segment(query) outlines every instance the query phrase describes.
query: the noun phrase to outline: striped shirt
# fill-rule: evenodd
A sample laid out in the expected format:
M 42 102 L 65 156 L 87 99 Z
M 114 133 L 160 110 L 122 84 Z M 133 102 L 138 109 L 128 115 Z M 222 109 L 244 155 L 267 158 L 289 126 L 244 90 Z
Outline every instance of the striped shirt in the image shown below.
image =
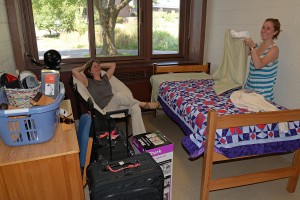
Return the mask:
M 250 64 L 249 73 L 247 79 L 247 80 L 244 86 L 244 89 L 249 90 L 253 90 L 260 94 L 264 96 L 266 100 L 273 101 L 274 101 L 274 93 L 273 88 L 276 82 L 277 73 L 278 65 L 278 58 L 273 62 L 268 64 L 260 69 L 255 69 L 253 62 L 251 57 Z M 261 58 L 263 58 L 267 53 L 275 44 L 266 49 L 260 57 Z

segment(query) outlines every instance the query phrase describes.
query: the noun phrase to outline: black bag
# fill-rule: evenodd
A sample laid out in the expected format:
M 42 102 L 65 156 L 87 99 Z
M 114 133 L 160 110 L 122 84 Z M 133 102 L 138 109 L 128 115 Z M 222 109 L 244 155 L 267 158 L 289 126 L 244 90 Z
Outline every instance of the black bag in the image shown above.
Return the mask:
M 87 180 L 90 192 L 90 199 L 93 200 L 163 200 L 164 178 L 163 171 L 149 153 L 143 153 L 141 154 L 137 154 L 118 162 L 112 162 L 107 165 L 105 163 L 95 162 L 90 164 L 87 169 Z

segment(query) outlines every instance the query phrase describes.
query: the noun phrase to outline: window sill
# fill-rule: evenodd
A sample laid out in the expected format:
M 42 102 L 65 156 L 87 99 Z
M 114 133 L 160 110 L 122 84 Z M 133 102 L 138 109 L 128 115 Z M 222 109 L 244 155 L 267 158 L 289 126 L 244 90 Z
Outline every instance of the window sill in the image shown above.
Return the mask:
M 144 62 L 131 62 L 125 63 L 117 62 L 117 69 L 123 69 L 121 68 L 127 69 L 126 71 L 130 71 L 128 69 L 133 68 L 131 69 L 136 70 L 136 68 L 147 68 L 151 67 L 152 69 L 152 65 L 155 63 L 158 65 L 175 65 L 194 64 L 199 64 L 193 61 L 181 60 L 175 60 L 173 61 L 162 61 Z M 84 63 L 64 63 L 59 65 L 60 69 L 59 71 L 62 72 L 66 72 L 71 71 L 74 67 L 78 67 L 83 65 Z M 27 69 L 27 70 L 38 71 L 44 69 L 46 69 L 44 65 L 44 67 L 40 67 L 35 65 L 33 65 L 28 68 Z

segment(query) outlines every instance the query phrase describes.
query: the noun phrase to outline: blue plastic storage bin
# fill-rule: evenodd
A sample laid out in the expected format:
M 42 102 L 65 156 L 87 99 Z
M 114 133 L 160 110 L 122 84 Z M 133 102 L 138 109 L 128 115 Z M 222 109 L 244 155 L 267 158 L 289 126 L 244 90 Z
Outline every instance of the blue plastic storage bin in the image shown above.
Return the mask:
M 34 144 L 45 142 L 51 139 L 54 135 L 56 131 L 59 120 L 59 115 L 60 105 L 65 96 L 65 92 L 62 82 L 60 92 L 54 102 L 48 105 L 44 106 L 35 106 L 30 108 L 7 110 L 0 110 L 0 135 L 3 142 L 4 143 L 9 146 L 18 146 Z

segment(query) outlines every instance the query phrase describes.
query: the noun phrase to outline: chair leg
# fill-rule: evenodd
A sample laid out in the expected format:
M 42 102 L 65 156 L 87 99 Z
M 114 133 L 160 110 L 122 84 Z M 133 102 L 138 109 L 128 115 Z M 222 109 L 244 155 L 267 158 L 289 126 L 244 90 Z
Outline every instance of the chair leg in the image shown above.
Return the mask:
M 295 192 L 299 176 L 300 170 L 300 149 L 299 149 L 295 152 L 292 166 L 295 168 L 295 174 L 288 179 L 287 190 L 287 191 L 291 193 Z
M 153 117 L 156 118 L 157 116 L 157 110 L 159 109 L 155 109 L 153 112 Z
M 125 135 L 126 133 L 126 142 L 127 156 L 129 157 L 130 156 L 129 145 L 129 136 L 128 131 L 129 133 L 128 127 L 129 119 L 128 121 L 129 116 L 127 116 L 129 115 L 125 116 L 125 130 L 126 128 L 125 132 L 126 131 Z

